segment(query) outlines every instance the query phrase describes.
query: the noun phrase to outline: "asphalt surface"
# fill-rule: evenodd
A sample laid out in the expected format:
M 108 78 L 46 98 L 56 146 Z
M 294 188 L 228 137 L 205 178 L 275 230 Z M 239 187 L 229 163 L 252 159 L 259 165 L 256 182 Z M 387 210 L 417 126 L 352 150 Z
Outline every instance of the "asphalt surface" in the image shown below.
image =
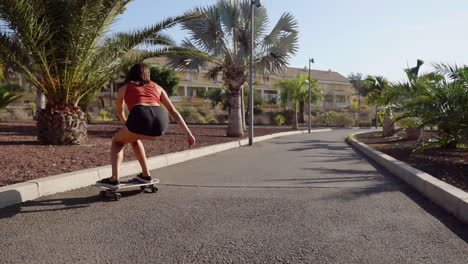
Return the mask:
M 464 263 L 468 263 L 468 227 L 414 191 L 407 185 L 366 160 L 344 143 L 345 136 L 357 130 L 338 130 L 331 132 L 308 134 L 279 138 L 224 152 L 154 171 L 153 175 L 161 179 L 160 191 L 156 194 L 127 191 L 119 202 L 104 202 L 99 199 L 97 188 L 91 187 L 46 197 L 0 210 L 0 263 Z

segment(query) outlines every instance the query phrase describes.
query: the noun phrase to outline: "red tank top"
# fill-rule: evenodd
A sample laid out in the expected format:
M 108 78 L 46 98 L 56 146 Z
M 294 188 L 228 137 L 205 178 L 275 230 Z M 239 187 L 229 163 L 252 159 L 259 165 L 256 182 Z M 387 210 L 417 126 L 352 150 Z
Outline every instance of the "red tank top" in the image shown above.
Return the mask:
M 130 82 L 126 84 L 126 89 L 124 97 L 124 100 L 130 112 L 134 105 L 141 103 L 160 103 L 161 92 L 157 88 L 157 84 L 153 82 L 147 83 L 149 84 L 140 85 Z

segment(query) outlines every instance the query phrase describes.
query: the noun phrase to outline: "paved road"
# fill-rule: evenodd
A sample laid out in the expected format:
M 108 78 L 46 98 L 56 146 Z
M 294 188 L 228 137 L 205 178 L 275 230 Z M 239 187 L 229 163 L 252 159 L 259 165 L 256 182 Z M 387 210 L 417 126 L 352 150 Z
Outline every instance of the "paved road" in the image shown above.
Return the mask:
M 468 263 L 468 228 L 418 194 L 405 184 L 369 163 L 342 141 L 352 130 L 338 131 L 280 138 L 225 152 L 154 171 L 164 184 L 158 194 L 138 194 L 129 191 L 120 202 L 101 202 L 97 196 L 98 190 L 91 187 L 52 196 L 0 210 L 0 263 L 241 263 Z

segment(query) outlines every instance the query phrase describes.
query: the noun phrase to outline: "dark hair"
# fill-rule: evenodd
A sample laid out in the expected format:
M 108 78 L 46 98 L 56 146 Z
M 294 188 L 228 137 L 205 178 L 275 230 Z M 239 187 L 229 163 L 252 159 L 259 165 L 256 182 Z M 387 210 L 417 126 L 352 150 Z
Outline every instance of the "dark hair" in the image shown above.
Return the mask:
M 125 84 L 131 81 L 136 82 L 140 85 L 147 84 L 151 82 L 150 77 L 150 69 L 147 64 L 142 63 L 138 63 L 138 64 L 133 65 L 127 75 L 125 80 Z

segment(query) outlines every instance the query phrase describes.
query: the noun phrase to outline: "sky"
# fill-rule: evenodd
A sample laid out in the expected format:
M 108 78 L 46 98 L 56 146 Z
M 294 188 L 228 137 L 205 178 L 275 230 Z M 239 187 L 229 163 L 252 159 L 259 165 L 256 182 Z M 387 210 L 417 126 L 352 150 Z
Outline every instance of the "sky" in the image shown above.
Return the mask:
M 304 67 L 308 65 L 308 58 L 314 58 L 312 69 L 337 71 L 346 77 L 350 72 L 385 76 L 391 81 L 405 80 L 404 68 L 415 65 L 417 59 L 422 59 L 425 63 L 422 71 L 431 71 L 431 63 L 442 62 L 463 65 L 468 63 L 468 0 L 293 0 L 263 0 L 262 4 L 268 11 L 271 27 L 284 12 L 290 12 L 297 19 L 299 26 L 299 50 L 290 60 L 289 67 Z M 128 5 L 125 13 L 120 15 L 112 31 L 125 31 L 152 24 L 169 16 L 179 15 L 191 8 L 213 4 L 217 0 L 174 0 L 170 1 L 154 0 L 135 0 Z M 179 42 L 188 34 L 176 26 L 166 32 Z

